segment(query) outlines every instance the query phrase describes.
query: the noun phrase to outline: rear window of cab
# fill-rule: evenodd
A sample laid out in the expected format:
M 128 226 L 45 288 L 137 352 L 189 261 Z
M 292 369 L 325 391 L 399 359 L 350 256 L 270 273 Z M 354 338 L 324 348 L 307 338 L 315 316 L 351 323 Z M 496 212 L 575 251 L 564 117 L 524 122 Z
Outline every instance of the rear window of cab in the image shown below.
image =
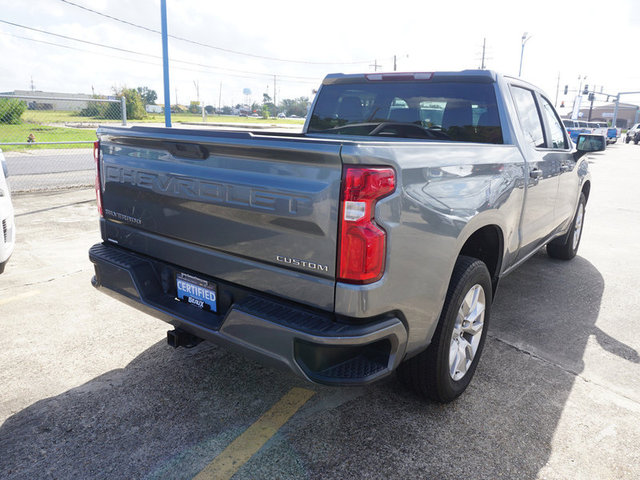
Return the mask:
M 503 137 L 493 84 L 459 83 L 455 82 L 439 83 L 417 82 L 373 82 L 360 84 L 342 84 L 324 85 L 320 91 L 309 123 L 308 132 L 341 135 L 373 136 L 445 141 L 503 144 Z

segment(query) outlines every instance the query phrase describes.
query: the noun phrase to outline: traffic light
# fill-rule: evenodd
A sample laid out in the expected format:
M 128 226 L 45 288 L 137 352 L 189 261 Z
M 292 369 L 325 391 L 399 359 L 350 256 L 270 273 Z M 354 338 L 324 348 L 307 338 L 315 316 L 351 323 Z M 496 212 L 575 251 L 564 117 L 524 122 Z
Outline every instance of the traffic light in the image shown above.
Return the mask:
M 564 95 L 567 95 L 568 91 L 568 85 L 565 85 L 564 88 Z
M 584 94 L 588 94 L 589 86 L 588 84 L 585 84 L 584 89 L 582 93 Z

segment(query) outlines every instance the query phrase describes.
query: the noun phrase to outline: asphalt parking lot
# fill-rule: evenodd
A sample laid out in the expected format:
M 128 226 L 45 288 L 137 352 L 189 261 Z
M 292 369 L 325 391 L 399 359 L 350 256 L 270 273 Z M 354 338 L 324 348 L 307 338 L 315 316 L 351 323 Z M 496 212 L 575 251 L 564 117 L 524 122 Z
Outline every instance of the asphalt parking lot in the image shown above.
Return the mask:
M 93 189 L 15 196 L 18 247 L 0 280 L 0 324 L 3 340 L 0 350 L 0 479 L 71 478 L 147 479 L 186 478 L 283 479 L 287 478 L 556 479 L 640 479 L 640 256 L 637 251 L 640 234 L 640 146 L 618 143 L 591 157 L 593 184 L 579 256 L 569 263 L 551 260 L 542 251 L 502 282 L 495 304 L 487 344 L 474 380 L 465 394 L 451 405 L 425 403 L 393 377 L 366 387 L 340 389 L 310 385 L 283 371 L 268 369 L 215 345 L 204 343 L 189 351 L 166 346 L 166 324 L 123 305 L 91 288 L 92 269 L 86 251 L 100 239 Z

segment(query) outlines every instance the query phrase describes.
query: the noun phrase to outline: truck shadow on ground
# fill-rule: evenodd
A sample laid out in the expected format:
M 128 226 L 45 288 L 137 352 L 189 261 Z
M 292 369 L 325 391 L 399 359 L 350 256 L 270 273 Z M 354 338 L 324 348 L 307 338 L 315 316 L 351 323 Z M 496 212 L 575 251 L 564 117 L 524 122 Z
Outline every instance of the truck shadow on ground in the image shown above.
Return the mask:
M 109 372 L 63 394 L 39 401 L 12 416 L 0 428 L 0 478 L 191 478 L 294 385 L 312 389 L 317 393 L 233 478 L 505 478 L 534 479 L 550 457 L 552 439 L 577 374 L 583 369 L 582 359 L 589 335 L 600 335 L 595 327 L 604 288 L 603 278 L 591 263 L 579 257 L 568 263 L 553 261 L 540 253 L 503 281 L 494 308 L 490 334 L 481 363 L 468 392 L 450 405 L 427 404 L 394 378 L 370 386 L 346 389 L 311 386 L 283 372 L 266 368 L 205 342 L 193 350 L 172 350 L 161 341 L 143 352 L 125 368 Z M 637 352 L 600 332 L 601 339 L 611 352 L 638 363 Z

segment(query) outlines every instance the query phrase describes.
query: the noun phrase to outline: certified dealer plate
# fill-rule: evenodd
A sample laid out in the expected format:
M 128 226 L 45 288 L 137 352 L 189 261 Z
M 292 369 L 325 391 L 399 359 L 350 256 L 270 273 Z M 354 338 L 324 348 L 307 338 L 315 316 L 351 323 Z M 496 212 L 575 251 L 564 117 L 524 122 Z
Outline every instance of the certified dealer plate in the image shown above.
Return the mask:
M 217 296 L 216 285 L 212 283 L 184 273 L 179 273 L 176 277 L 177 296 L 181 300 L 208 311 L 216 312 L 217 308 L 216 301 Z

